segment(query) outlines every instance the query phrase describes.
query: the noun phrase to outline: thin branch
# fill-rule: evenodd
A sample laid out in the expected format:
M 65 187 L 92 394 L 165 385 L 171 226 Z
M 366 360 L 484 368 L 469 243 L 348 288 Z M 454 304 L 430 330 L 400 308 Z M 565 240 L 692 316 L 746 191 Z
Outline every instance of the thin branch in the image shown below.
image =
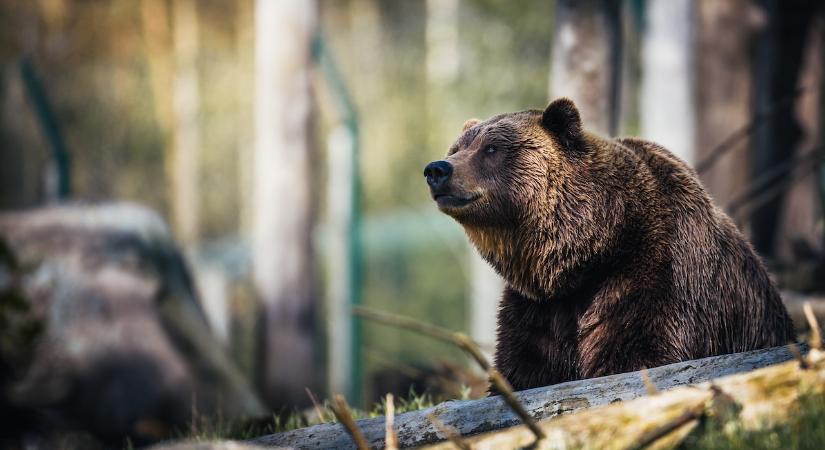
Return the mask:
M 368 348 L 364 348 L 362 353 L 364 357 L 374 360 L 381 366 L 398 372 L 408 377 L 415 379 L 421 379 L 445 392 L 458 396 L 462 394 L 461 384 L 440 373 L 429 373 L 416 367 L 397 361 L 377 350 Z
M 778 100 L 765 111 L 754 114 L 751 120 L 744 126 L 734 131 L 718 145 L 709 151 L 708 155 L 701 161 L 696 164 L 695 168 L 698 174 L 702 174 L 711 169 L 722 156 L 734 148 L 737 143 L 754 132 L 760 126 L 763 121 L 784 110 L 792 107 L 797 98 L 806 91 L 816 90 L 805 87 L 800 87 L 790 94 Z
M 493 367 L 482 353 L 476 343 L 464 333 L 455 332 L 408 317 L 377 311 L 362 307 L 353 307 L 353 313 L 362 317 L 387 325 L 411 330 L 455 345 L 467 352 L 489 376 L 490 380 L 512 410 L 533 433 L 537 440 L 544 439 L 544 434 L 533 417 L 528 413 L 515 395 L 513 389 L 500 373 Z
M 715 409 L 720 407 L 716 404 L 719 400 L 723 400 L 729 403 L 735 401 L 716 384 L 711 383 L 710 388 L 711 396 L 709 400 L 703 401 L 685 410 L 681 415 L 659 427 L 643 435 L 635 446 L 630 448 L 636 450 L 640 450 L 646 448 L 662 438 L 675 431 L 685 425 L 706 415 L 709 409 Z
M 487 387 L 488 381 L 486 374 L 482 375 L 477 371 L 454 362 L 443 359 L 439 359 L 438 364 L 446 369 L 454 378 L 458 380 L 459 386 L 464 387 L 477 388 L 483 385 L 484 389 Z
M 353 314 L 385 325 L 401 328 L 416 332 L 442 341 L 449 342 L 460 345 L 456 343 L 453 331 L 412 318 L 385 312 L 375 310 L 360 306 L 356 306 L 352 308 Z
M 519 400 L 515 396 L 512 388 L 507 380 L 503 377 L 499 371 L 491 367 L 488 371 L 489 376 L 492 383 L 501 394 L 508 405 L 519 417 L 524 424 L 528 427 L 538 440 L 544 439 L 545 435 L 543 431 L 538 425 L 536 419 L 527 412 Z
M 394 419 L 395 413 L 393 393 L 389 393 L 386 395 L 385 408 L 385 450 L 398 450 L 398 440 L 397 435 L 394 429 Z
M 348 405 L 344 397 L 340 394 L 336 394 L 331 408 L 339 422 L 343 425 L 355 444 L 358 450 L 369 450 L 368 445 L 362 433 L 356 424 L 352 416 Z
M 641 450 L 646 448 L 657 441 L 683 426 L 702 417 L 706 407 L 704 402 L 687 409 L 684 413 L 674 419 L 655 429 L 643 435 L 635 446 L 631 448 L 634 450 Z
M 313 392 L 311 391 L 309 387 L 305 387 L 305 391 L 310 399 L 312 403 L 315 410 L 316 414 L 321 422 L 323 423 L 327 422 L 327 418 L 323 411 L 323 409 L 319 403 Z
M 445 424 L 434 415 L 435 414 L 430 413 L 426 417 L 451 443 L 461 450 L 472 450 L 471 445 L 466 442 L 455 428 Z
M 772 167 L 768 170 L 758 175 L 755 179 L 750 182 L 746 188 L 735 195 L 727 204 L 725 209 L 729 211 L 733 214 L 740 208 L 753 200 L 766 189 L 770 187 L 778 181 L 782 180 L 784 176 L 791 172 L 798 167 L 804 167 L 805 164 L 818 161 L 821 157 L 817 152 L 818 147 L 811 150 Z
M 659 391 L 655 384 L 650 377 L 647 368 L 641 368 L 640 375 L 645 386 L 648 395 L 656 395 Z
M 819 165 L 819 160 L 816 163 L 804 168 L 788 177 L 785 178 L 770 189 L 763 191 L 762 193 L 746 202 L 748 206 L 744 211 L 740 210 L 730 212 L 733 217 L 742 218 L 753 212 L 758 210 L 775 197 L 783 193 L 789 188 L 814 173 Z
M 801 369 L 806 369 L 810 368 L 810 366 L 805 358 L 800 351 L 796 344 L 792 342 L 788 344 L 788 350 L 794 357 L 798 362 Z
M 353 308 L 353 314 L 386 325 L 405 329 L 419 333 L 457 346 L 469 354 L 481 367 L 484 371 L 488 371 L 491 365 L 483 355 L 476 344 L 467 336 L 463 333 L 453 331 L 412 318 L 370 309 L 363 307 L 357 306 Z
M 803 310 L 811 330 L 810 344 L 812 349 L 821 350 L 822 348 L 822 339 L 821 330 L 817 320 L 811 307 L 810 302 L 805 302 L 803 306 Z

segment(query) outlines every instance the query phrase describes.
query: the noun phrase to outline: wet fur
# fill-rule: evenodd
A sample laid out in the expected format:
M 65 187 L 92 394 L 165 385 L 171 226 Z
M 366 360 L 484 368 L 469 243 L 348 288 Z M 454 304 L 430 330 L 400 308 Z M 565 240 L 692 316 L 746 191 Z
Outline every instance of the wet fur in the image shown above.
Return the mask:
M 660 146 L 638 139 L 607 139 L 582 131 L 574 104 L 561 99 L 542 111 L 528 111 L 497 116 L 484 122 L 470 121 L 447 157 L 456 167 L 451 190 L 485 192 L 483 197 L 469 208 L 445 211 L 462 224 L 471 242 L 507 282 L 499 310 L 495 364 L 516 390 L 658 366 L 674 362 L 785 344 L 794 339 L 792 323 L 761 261 L 727 216 L 713 205 L 691 168 Z M 493 142 L 500 154 L 482 157 L 479 152 Z

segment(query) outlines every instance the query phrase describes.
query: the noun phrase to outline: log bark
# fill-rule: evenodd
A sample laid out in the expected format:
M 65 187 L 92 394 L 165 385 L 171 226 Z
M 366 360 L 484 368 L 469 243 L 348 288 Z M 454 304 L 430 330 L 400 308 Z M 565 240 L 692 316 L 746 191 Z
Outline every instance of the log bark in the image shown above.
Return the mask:
M 777 425 L 788 421 L 801 396 L 807 394 L 819 395 L 825 390 L 825 353 L 812 349 L 807 359 L 808 368 L 803 368 L 796 360 L 746 373 L 730 376 L 695 386 L 678 388 L 666 393 L 640 398 L 630 402 L 608 406 L 544 422 L 541 427 L 547 437 L 529 448 L 540 449 L 562 448 L 629 449 L 642 448 L 652 444 L 658 449 L 675 447 L 693 430 L 703 415 L 731 420 L 735 418 L 744 430 L 754 430 Z M 521 448 L 532 445 L 535 437 L 525 426 L 519 426 L 505 431 L 478 436 L 467 441 L 476 450 L 510 448 Z M 430 448 L 449 448 L 445 443 Z
M 427 417 L 431 414 L 463 435 L 468 435 L 501 429 L 519 424 L 517 417 L 506 405 L 500 395 L 479 400 L 449 401 L 427 409 L 399 415 L 394 418 L 400 447 L 418 446 L 437 442 L 446 439 Z M 646 386 L 639 371 L 592 379 L 582 380 L 528 390 L 516 394 L 530 414 L 541 420 L 619 401 L 626 401 L 647 395 Z M 649 370 L 650 379 L 660 391 L 690 384 L 705 382 L 719 377 L 745 372 L 788 361 L 794 357 L 785 346 L 768 349 L 713 357 L 667 365 Z M 343 427 L 336 423 L 327 423 L 288 432 L 264 436 L 253 440 L 254 444 L 266 446 L 284 446 L 305 449 L 326 449 L 355 448 Z M 371 448 L 383 448 L 385 431 L 384 417 L 359 420 L 358 425 Z

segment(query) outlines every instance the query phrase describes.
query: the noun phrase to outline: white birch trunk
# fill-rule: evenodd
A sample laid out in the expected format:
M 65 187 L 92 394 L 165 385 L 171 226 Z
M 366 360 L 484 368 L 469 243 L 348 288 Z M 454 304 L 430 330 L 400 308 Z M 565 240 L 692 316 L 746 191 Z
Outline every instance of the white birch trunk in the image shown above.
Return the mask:
M 175 70 L 173 92 L 174 127 L 172 133 L 173 148 L 171 173 L 172 177 L 172 220 L 178 238 L 185 248 L 191 249 L 198 239 L 199 200 L 198 189 L 198 177 L 200 145 L 198 116 L 199 110 L 198 77 L 196 64 L 198 52 L 198 24 L 196 0 L 173 0 L 173 10 Z
M 311 89 L 310 83 L 311 45 L 316 24 L 316 3 L 308 0 L 257 0 L 255 13 L 256 45 L 255 147 L 254 162 L 253 277 L 265 310 L 262 325 L 262 377 L 264 393 L 269 403 L 307 404 L 304 386 L 314 387 L 318 372 L 315 354 L 311 245 L 310 241 L 313 224 L 310 161 Z
M 642 65 L 643 69 L 640 106 L 641 126 L 643 137 L 664 146 L 689 164 L 695 164 L 694 134 L 695 130 L 695 113 L 693 97 L 692 72 L 693 25 L 694 21 L 693 4 L 692 0 L 652 0 L 647 3 L 646 32 L 642 39 Z

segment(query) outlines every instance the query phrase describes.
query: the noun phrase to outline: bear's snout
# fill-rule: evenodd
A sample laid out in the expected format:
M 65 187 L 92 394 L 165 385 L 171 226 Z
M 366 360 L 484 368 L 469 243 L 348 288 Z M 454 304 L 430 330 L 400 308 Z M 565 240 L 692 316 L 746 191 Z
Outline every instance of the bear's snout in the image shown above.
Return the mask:
M 424 175 L 428 184 L 433 191 L 437 191 L 441 189 L 453 173 L 453 166 L 448 162 L 444 160 L 440 160 L 429 163 L 424 170 Z

